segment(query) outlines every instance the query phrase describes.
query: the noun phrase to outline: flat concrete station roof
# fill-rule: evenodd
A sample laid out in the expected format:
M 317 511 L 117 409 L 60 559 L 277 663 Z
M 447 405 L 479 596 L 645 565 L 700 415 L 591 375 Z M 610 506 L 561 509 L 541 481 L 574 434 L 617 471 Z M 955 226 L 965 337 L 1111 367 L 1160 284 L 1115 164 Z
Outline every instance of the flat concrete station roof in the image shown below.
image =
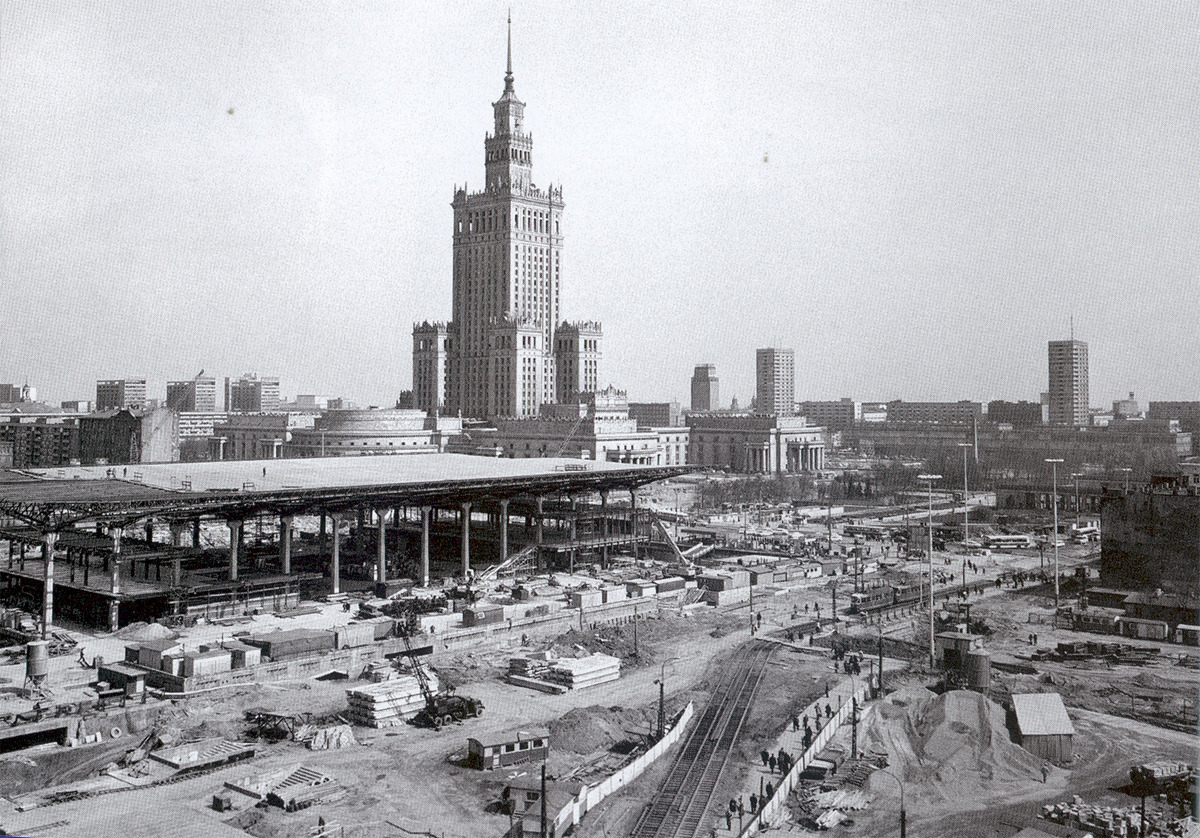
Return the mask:
M 362 506 L 447 505 L 515 497 L 633 488 L 694 470 L 686 466 L 648 466 L 559 458 L 506 459 L 459 454 L 408 454 L 317 458 L 87 466 L 0 472 L 0 513 L 48 530 L 65 529 L 79 521 L 98 520 L 126 525 L 147 516 L 185 519 L 202 515 L 227 518 L 248 517 L 258 513 L 295 514 L 325 510 L 334 511 Z

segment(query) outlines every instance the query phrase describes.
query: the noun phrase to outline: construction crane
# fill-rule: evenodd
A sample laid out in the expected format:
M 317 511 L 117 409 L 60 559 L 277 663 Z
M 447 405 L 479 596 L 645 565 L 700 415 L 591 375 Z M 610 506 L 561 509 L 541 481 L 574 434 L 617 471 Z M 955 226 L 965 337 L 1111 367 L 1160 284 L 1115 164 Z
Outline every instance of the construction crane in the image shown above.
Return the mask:
M 586 417 L 586 412 L 580 414 L 561 443 L 554 456 L 557 457 L 563 457 L 568 444 L 571 440 L 583 422 Z
M 438 729 L 453 722 L 482 715 L 484 706 L 481 700 L 445 693 L 435 693 L 430 685 L 428 677 L 414 654 L 407 633 L 403 637 L 405 653 L 412 663 L 413 670 L 421 692 L 426 704 L 410 722 L 414 724 Z

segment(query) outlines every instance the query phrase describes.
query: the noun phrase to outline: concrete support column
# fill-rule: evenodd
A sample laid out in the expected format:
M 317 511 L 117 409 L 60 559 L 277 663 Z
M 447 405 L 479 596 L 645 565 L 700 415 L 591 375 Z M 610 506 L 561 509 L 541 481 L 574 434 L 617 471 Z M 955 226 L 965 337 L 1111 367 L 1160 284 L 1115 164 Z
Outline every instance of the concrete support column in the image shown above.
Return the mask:
M 293 515 L 285 515 L 280 517 L 280 550 L 282 573 L 285 575 L 291 575 L 291 559 L 292 543 Z
M 544 497 L 539 494 L 536 498 L 536 543 L 538 546 L 535 557 L 535 569 L 539 570 L 542 569 L 543 556 L 541 547 L 544 539 L 543 516 L 543 509 Z
M 601 502 L 600 519 L 601 553 L 602 567 L 607 568 L 608 564 L 608 538 L 610 534 L 607 512 L 608 491 L 603 489 L 600 493 Z
M 509 499 L 502 499 L 499 503 L 499 556 L 501 562 L 506 561 L 508 557 L 508 523 Z
M 121 530 L 115 528 L 111 531 L 112 539 L 112 552 L 109 567 L 111 572 L 110 585 L 110 590 L 111 594 L 115 595 L 120 593 L 121 537 Z
M 421 583 L 423 587 L 428 587 L 430 579 L 430 537 L 432 509 L 428 507 L 421 507 Z
M 198 549 L 201 547 L 201 522 L 199 518 L 195 518 L 192 523 L 192 547 Z
M 380 584 L 386 582 L 387 569 L 386 560 L 386 521 L 388 509 L 382 508 L 376 512 L 378 519 L 377 526 L 378 530 L 377 545 L 377 555 L 376 559 L 377 567 L 377 580 Z
M 461 552 L 462 574 L 464 579 L 469 578 L 470 566 L 470 525 L 471 503 L 465 502 L 461 504 Z
M 239 555 L 242 539 L 243 525 L 243 521 L 239 520 L 231 520 L 227 522 L 230 533 L 229 568 L 229 581 L 237 581 L 238 577 L 238 567 Z
M 330 515 L 331 537 L 331 569 L 332 593 L 336 594 L 340 593 L 340 519 L 335 515 Z
M 185 527 L 184 522 L 178 521 L 169 521 L 170 537 L 170 543 L 173 548 L 179 548 L 182 544 L 182 538 Z
M 53 622 L 54 563 L 54 552 L 58 534 L 52 532 L 42 534 L 42 546 L 44 566 L 44 584 L 42 626 L 42 640 L 48 637 L 50 627 Z
M 630 495 L 631 510 L 630 519 L 630 530 L 632 551 L 635 561 L 638 559 L 638 546 L 636 538 L 637 534 L 637 496 L 636 489 L 630 488 Z

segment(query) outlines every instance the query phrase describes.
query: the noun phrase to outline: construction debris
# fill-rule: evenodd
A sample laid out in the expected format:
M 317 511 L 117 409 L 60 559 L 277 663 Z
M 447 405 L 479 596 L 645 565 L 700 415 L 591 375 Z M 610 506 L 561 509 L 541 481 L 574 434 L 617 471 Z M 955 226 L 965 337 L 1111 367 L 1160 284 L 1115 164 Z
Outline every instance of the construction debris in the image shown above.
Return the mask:
M 310 750 L 328 750 L 354 746 L 359 744 L 349 725 L 338 725 L 338 726 L 316 729 L 308 740 L 308 746 Z
M 1052 822 L 1088 831 L 1101 838 L 1125 838 L 1138 835 L 1141 830 L 1141 816 L 1136 807 L 1111 807 L 1086 804 L 1079 796 L 1074 796 L 1071 802 L 1043 806 L 1041 816 Z M 1172 818 L 1163 814 L 1147 812 L 1145 834 L 1149 836 L 1190 836 L 1197 834 L 1198 824 L 1194 818 Z

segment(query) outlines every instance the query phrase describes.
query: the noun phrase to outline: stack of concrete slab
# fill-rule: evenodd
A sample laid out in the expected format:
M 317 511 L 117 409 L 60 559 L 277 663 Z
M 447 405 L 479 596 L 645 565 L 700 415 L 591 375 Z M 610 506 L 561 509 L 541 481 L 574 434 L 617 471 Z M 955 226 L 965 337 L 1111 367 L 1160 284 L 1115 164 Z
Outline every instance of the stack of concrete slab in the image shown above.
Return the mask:
M 357 725 L 376 728 L 398 726 L 414 716 L 426 705 L 417 678 L 413 675 L 399 675 L 389 680 L 347 689 L 350 722 Z M 429 672 L 430 689 L 436 692 L 438 685 L 436 676 Z
M 556 661 L 547 674 L 547 680 L 573 689 L 579 689 L 617 680 L 620 674 L 620 660 L 615 657 L 597 653 L 584 658 L 567 658 Z
M 558 659 L 552 652 L 545 652 L 517 655 L 509 659 L 509 670 L 507 678 L 510 683 L 553 694 L 566 693 L 567 687 L 549 680 L 550 671 Z

